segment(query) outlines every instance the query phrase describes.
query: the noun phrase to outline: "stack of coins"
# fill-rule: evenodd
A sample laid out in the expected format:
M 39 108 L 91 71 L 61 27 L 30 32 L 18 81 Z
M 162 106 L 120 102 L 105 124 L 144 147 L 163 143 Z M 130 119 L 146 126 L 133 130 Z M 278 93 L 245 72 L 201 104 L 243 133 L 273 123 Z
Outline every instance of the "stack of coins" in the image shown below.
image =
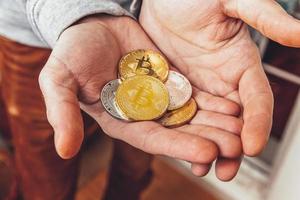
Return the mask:
M 143 121 L 154 120 L 166 127 L 173 127 L 183 125 L 187 123 L 193 118 L 197 111 L 197 105 L 195 101 L 192 97 L 192 87 L 188 79 L 181 74 L 175 71 L 169 70 L 169 65 L 166 59 L 160 54 L 151 50 L 137 50 L 127 54 L 120 60 L 118 73 L 119 79 L 113 80 L 107 83 L 103 88 L 101 94 L 101 102 L 107 112 L 117 119 L 128 121 Z

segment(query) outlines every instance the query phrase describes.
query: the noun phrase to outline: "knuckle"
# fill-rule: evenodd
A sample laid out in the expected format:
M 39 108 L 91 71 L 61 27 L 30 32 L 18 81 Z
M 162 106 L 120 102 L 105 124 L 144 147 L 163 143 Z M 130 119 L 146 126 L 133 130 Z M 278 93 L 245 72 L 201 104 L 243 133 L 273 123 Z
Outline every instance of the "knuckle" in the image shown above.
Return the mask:
M 196 138 L 194 139 L 193 139 L 189 145 L 191 152 L 192 161 L 193 159 L 195 162 L 204 163 L 209 163 L 213 162 L 216 158 L 218 154 L 218 150 L 215 144 L 211 142 L 204 140 L 202 141 L 196 139 Z
M 223 109 L 227 109 L 227 112 L 232 115 L 236 116 L 240 114 L 240 107 L 236 104 L 232 102 L 233 103 L 229 103 L 229 105 Z
M 242 130 L 243 125 L 243 121 L 240 119 L 235 119 L 230 123 L 228 123 L 230 127 L 229 128 L 231 132 L 235 134 L 240 135 L 240 134 Z
M 242 148 L 242 144 L 241 139 L 237 136 L 234 135 L 230 137 L 227 137 L 227 140 L 224 140 L 226 146 L 223 151 L 222 153 L 224 157 L 233 158 L 235 158 L 240 157 L 243 151 Z

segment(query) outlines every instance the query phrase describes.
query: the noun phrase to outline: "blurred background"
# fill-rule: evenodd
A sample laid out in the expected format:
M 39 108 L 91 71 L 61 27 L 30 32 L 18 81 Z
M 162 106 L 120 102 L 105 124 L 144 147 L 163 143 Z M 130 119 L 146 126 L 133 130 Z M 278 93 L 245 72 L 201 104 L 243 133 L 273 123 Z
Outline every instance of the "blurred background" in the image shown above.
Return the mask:
M 299 93 L 300 81 L 300 49 L 287 48 L 267 39 L 257 32 L 251 29 L 252 36 L 259 48 L 263 59 L 264 67 L 269 79 L 274 93 L 275 101 L 274 121 L 270 140 L 267 147 L 260 157 L 254 158 L 245 158 L 238 175 L 232 182 L 226 183 L 222 183 L 216 179 L 213 170 L 209 175 L 204 178 L 198 178 L 193 176 L 190 172 L 190 164 L 161 157 L 156 157 L 153 164 L 154 172 L 154 179 L 149 189 L 147 189 L 143 195 L 143 199 L 148 200 L 178 200 L 283 200 L 300 200 L 300 177 L 299 173 L 300 167 L 300 97 Z M 97 134 L 88 140 L 83 149 L 83 154 L 81 164 L 80 176 L 78 184 L 77 200 L 94 200 L 99 199 L 105 188 L 108 166 L 112 151 L 112 141 L 103 134 Z M 8 123 L 6 120 L 4 107 L 0 99 L 0 200 L 5 200 L 9 194 L 11 199 L 15 198 L 18 192 L 17 181 L 14 175 L 15 171 L 11 155 L 13 151 L 10 140 Z M 295 17 L 300 19 L 300 0 L 280 0 L 280 2 L 285 9 Z M 90 131 L 96 131 L 96 126 L 95 129 Z

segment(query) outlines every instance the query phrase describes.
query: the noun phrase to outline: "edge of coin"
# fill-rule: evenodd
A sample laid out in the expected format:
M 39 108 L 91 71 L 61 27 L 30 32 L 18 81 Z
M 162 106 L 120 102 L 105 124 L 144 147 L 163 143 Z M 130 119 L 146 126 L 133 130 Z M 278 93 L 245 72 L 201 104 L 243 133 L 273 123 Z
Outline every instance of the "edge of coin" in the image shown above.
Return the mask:
M 103 102 L 104 100 L 103 98 L 105 89 L 108 85 L 114 81 L 118 81 L 119 85 L 121 82 L 121 80 L 119 79 L 116 79 L 112 80 L 106 83 L 102 88 L 100 95 L 100 100 L 103 107 L 108 114 L 116 119 L 126 121 L 132 121 L 127 117 L 126 116 L 120 109 L 119 109 L 117 104 L 115 100 L 115 95 L 114 98 L 114 102 L 111 103 L 115 105 L 115 110 L 118 114 L 120 116 L 114 116 L 106 107 Z
M 198 106 L 194 98 L 191 98 L 185 105 L 180 108 L 179 108 L 175 110 L 167 111 L 164 116 L 163 116 L 159 119 L 156 121 L 160 124 L 165 127 L 170 128 L 174 128 L 179 127 L 188 123 L 194 118 L 197 112 L 198 108 Z M 191 100 L 195 106 L 194 108 L 195 108 L 192 113 L 190 117 L 187 119 L 177 124 L 173 124 L 167 125 L 163 124 L 162 121 L 164 119 L 173 113 L 185 107 Z

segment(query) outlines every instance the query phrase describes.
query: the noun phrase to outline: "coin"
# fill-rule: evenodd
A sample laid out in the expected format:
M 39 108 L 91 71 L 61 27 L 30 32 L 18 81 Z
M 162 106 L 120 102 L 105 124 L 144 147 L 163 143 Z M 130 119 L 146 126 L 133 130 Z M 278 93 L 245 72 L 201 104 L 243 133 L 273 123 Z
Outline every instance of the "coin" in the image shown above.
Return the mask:
M 129 78 L 123 81 L 119 87 L 116 93 L 116 100 L 117 104 L 124 114 L 131 119 L 138 121 L 152 120 L 161 117 L 165 112 L 169 104 L 169 97 L 168 92 L 164 84 L 159 80 L 151 76 L 145 75 L 138 75 Z
M 183 125 L 190 121 L 193 118 L 197 111 L 197 105 L 194 99 L 192 97 L 184 106 L 176 110 L 170 111 L 165 114 L 162 118 L 158 120 L 159 123 L 166 127 L 175 127 Z
M 105 86 L 104 86 L 101 92 L 101 101 L 103 106 L 108 113 L 114 117 L 118 119 L 129 121 L 129 120 L 121 111 L 118 107 L 115 100 L 115 94 L 119 86 L 121 81 L 118 79 L 108 82 Z
M 190 83 L 186 77 L 179 73 L 174 71 L 170 71 L 169 74 L 168 79 L 165 84 L 169 92 L 170 103 L 169 104 L 168 110 L 173 110 L 177 109 L 181 107 L 188 102 L 192 95 L 192 87 Z
M 130 77 L 137 75 L 147 75 L 152 76 L 159 79 L 164 83 L 167 79 L 169 70 L 169 66 L 167 61 L 163 56 L 158 53 L 151 50 L 137 50 L 132 52 L 131 52 L 126 55 L 120 60 L 119 65 L 119 74 L 122 80 L 124 80 Z

